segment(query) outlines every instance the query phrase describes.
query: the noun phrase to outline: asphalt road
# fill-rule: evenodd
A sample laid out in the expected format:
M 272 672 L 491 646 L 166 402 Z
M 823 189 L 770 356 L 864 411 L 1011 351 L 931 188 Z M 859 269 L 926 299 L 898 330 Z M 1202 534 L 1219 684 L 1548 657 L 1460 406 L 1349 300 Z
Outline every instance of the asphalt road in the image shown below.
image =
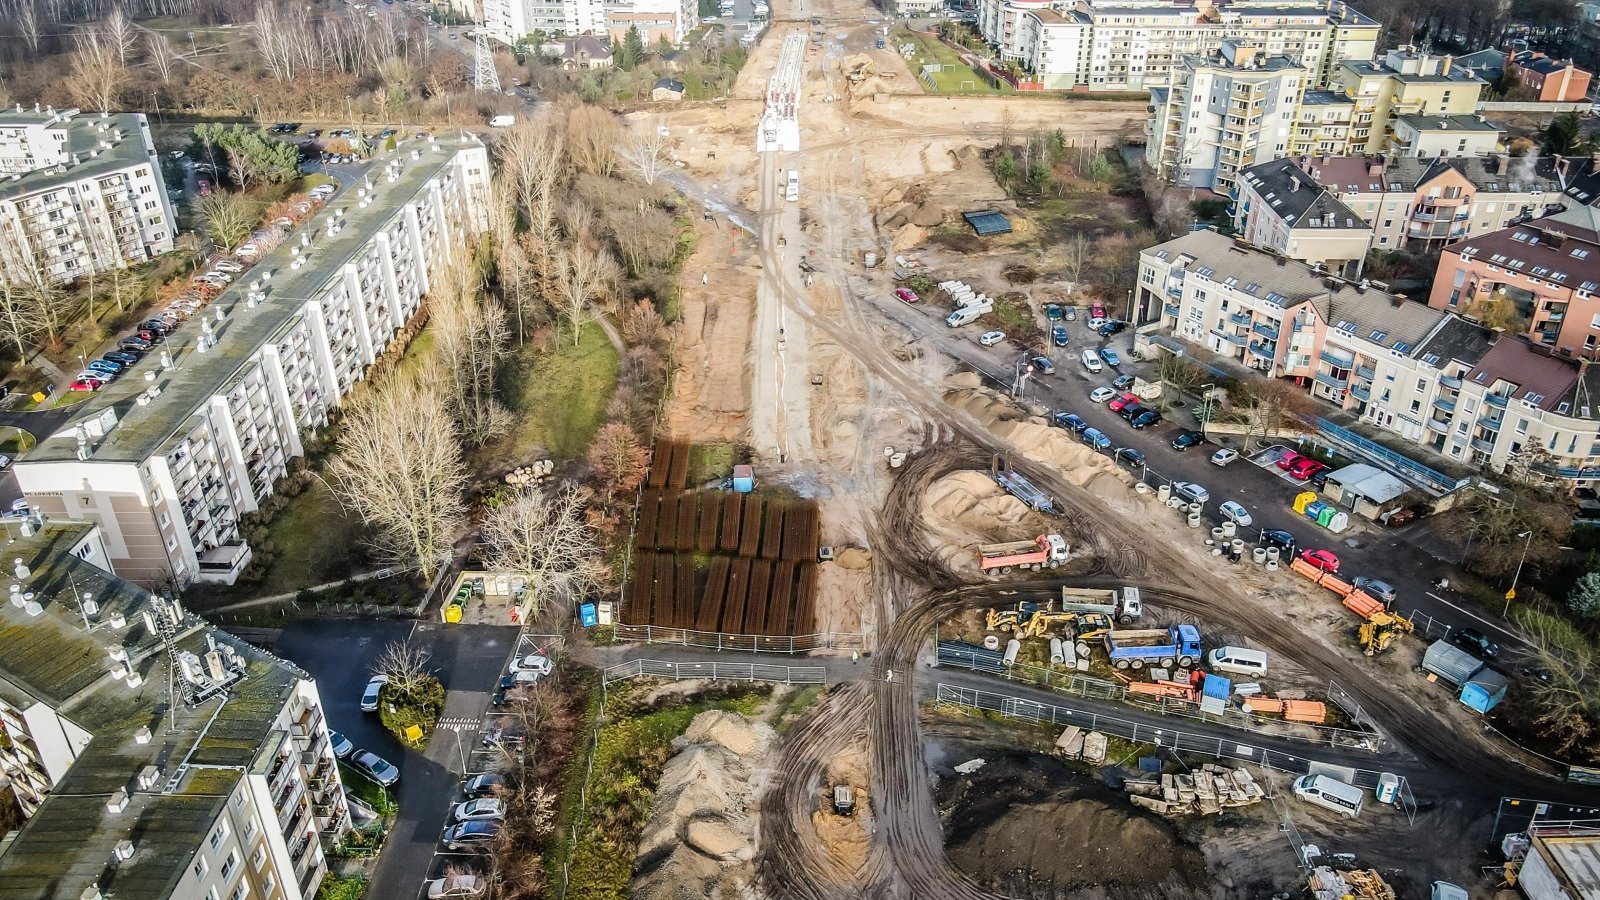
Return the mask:
M 480 720 L 517 637 L 517 628 L 504 626 L 446 626 L 434 623 L 357 621 L 312 619 L 289 622 L 276 644 L 277 652 L 316 678 L 330 729 L 340 731 L 360 749 L 369 749 L 398 766 L 401 772 L 396 798 L 400 810 L 374 872 L 368 896 L 400 899 L 418 896 L 422 882 L 443 865 L 434 855 L 451 804 L 457 799 L 463 771 L 478 737 L 477 728 L 463 732 L 438 729 L 425 755 L 404 748 L 382 727 L 377 714 L 360 712 L 360 697 L 374 664 L 390 642 L 410 637 L 431 652 L 430 665 L 437 670 L 447 691 L 445 714 L 446 718 Z
M 1026 398 L 1054 410 L 1075 413 L 1110 437 L 1116 447 L 1136 447 L 1146 454 L 1151 485 L 1167 480 L 1199 482 L 1212 495 L 1204 514 L 1214 522 L 1221 522 L 1215 508 L 1226 499 L 1244 504 L 1256 521 L 1252 529 L 1244 529 L 1247 539 L 1262 527 L 1291 531 L 1304 548 L 1328 548 L 1340 556 L 1342 576 L 1366 575 L 1387 581 L 1397 589 L 1396 611 L 1408 614 L 1414 609 L 1444 624 L 1477 627 L 1511 651 L 1522 645 L 1519 637 L 1503 628 L 1497 610 L 1485 610 L 1458 594 L 1434 591 L 1430 582 L 1454 568 L 1406 540 L 1410 533 L 1428 527 L 1423 521 L 1395 530 L 1364 522 L 1338 536 L 1309 522 L 1289 507 L 1295 495 L 1307 489 L 1274 467 L 1262 468 L 1242 458 L 1223 469 L 1208 462 L 1211 454 L 1230 440 L 1221 438 L 1179 453 L 1168 443 L 1178 432 L 1195 424 L 1188 416 L 1182 424 L 1167 422 L 1137 432 L 1105 404 L 1090 401 L 1088 395 L 1095 387 L 1106 386 L 1120 373 L 1155 378 L 1155 362 L 1132 360 L 1132 330 L 1108 341 L 1088 329 L 1086 309 L 1080 309 L 1076 321 L 1069 323 L 1069 346 L 1047 351 L 1057 365 L 1053 375 L 1033 377 Z M 986 329 L 982 320 L 966 327 L 950 328 L 941 321 L 945 306 L 935 297 L 912 306 L 895 299 L 888 290 L 865 290 L 883 313 L 917 332 L 924 341 L 988 377 L 990 387 L 1008 388 L 1022 348 L 1010 340 L 988 349 L 975 340 Z M 1123 359 L 1120 368 L 1091 375 L 1078 360 L 1083 349 L 1113 346 Z M 1397 565 L 1398 560 L 1416 560 L 1416 565 Z

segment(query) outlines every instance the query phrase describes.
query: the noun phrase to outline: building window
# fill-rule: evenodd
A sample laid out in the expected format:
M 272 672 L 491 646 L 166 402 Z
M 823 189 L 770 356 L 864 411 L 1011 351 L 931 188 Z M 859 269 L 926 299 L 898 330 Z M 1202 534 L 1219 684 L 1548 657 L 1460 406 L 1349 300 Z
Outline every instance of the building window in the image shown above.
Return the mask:
M 1420 408 L 1420 400 L 1413 400 L 1410 404 L 1410 410 L 1413 414 L 1419 412 Z
M 1516 429 L 1517 433 L 1522 434 L 1526 434 L 1527 432 L 1529 423 L 1527 419 L 1519 419 Z
M 252 867 L 259 871 L 266 862 L 267 854 L 264 844 L 258 845 L 252 859 Z
M 229 877 L 239 861 L 237 851 L 230 851 L 227 857 L 221 866 L 219 872 L 220 877 L 225 880 Z
M 209 871 L 209 864 L 203 856 L 196 859 L 192 870 L 195 877 L 198 880 L 204 879 Z

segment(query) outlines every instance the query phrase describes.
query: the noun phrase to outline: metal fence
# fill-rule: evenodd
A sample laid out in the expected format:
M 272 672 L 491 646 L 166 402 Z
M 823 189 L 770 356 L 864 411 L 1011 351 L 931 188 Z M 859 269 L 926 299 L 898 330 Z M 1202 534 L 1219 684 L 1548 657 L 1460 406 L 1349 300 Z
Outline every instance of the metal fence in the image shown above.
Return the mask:
M 683 662 L 638 659 L 603 669 L 602 682 L 607 685 L 620 681 L 640 677 L 654 677 L 676 679 L 703 679 L 771 682 L 789 684 L 821 684 L 825 682 L 826 668 L 819 666 L 791 666 L 707 661 L 701 662 Z
M 1434 639 L 1445 639 L 1453 629 L 1452 625 L 1437 619 L 1414 608 L 1409 617 L 1413 623 L 1419 638 Z
M 1414 485 L 1439 496 L 1447 495 L 1471 483 L 1471 478 L 1459 479 L 1451 477 L 1420 462 L 1325 419 L 1315 417 L 1314 422 L 1318 431 L 1326 440 L 1359 457 L 1378 462 Z
M 1130 693 L 1124 685 L 1072 672 L 1059 672 L 1022 663 L 997 668 L 992 664 L 993 651 L 967 651 L 940 645 L 937 658 L 939 664 L 982 672 L 1076 696 L 1117 702 L 1160 715 L 1185 718 L 1275 737 L 1337 747 L 1377 751 L 1384 741 L 1364 712 L 1351 700 L 1359 716 L 1352 714 L 1352 720 L 1372 729 L 1361 731 L 1270 719 L 1231 709 L 1219 714 L 1202 712 L 1197 704 L 1177 698 L 1151 697 Z M 1349 713 L 1342 702 L 1339 707 Z
M 653 644 L 667 644 L 725 651 L 784 653 L 797 653 L 821 649 L 867 652 L 867 642 L 864 633 L 827 632 L 795 636 L 776 636 L 731 634 L 647 625 L 614 625 L 614 635 L 617 640 Z

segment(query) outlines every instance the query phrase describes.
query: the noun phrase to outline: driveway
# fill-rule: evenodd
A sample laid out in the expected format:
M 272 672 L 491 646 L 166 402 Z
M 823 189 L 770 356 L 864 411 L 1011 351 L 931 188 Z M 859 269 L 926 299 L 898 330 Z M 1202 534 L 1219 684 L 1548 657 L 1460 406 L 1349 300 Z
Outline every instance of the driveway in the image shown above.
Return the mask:
M 465 762 L 478 740 L 478 728 L 462 732 L 440 727 L 424 755 L 404 748 L 382 726 L 376 713 L 361 713 L 358 701 L 375 662 L 390 642 L 410 637 L 431 652 L 430 664 L 438 673 L 447 691 L 444 719 L 455 722 L 480 721 L 489 703 L 490 695 L 516 642 L 518 629 L 507 626 L 444 625 L 433 623 L 310 619 L 288 622 L 276 644 L 276 651 L 316 678 L 330 728 L 342 732 L 359 748 L 372 750 L 398 766 L 402 773 L 396 798 L 400 809 L 373 874 L 368 897 L 407 898 L 417 896 L 420 885 L 435 867 L 434 852 L 451 803 L 457 798 Z

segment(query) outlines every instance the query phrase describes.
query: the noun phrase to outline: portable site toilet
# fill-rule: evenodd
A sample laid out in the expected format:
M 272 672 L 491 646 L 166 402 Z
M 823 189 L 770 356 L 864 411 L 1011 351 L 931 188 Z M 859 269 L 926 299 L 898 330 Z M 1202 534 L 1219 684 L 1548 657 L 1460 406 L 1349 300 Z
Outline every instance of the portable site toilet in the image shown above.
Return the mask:
M 1386 772 L 1380 774 L 1375 790 L 1375 796 L 1378 802 L 1393 805 L 1398 799 L 1400 780 L 1398 776 Z
M 1459 698 L 1462 703 L 1480 714 L 1485 714 L 1503 700 L 1508 688 L 1508 680 L 1498 672 L 1485 667 L 1469 678 L 1462 687 Z
M 1441 881 L 1432 883 L 1430 900 L 1469 900 L 1469 892 L 1455 884 Z
M 753 465 L 734 465 L 733 470 L 732 483 L 734 491 L 741 493 L 751 493 L 754 485 Z

